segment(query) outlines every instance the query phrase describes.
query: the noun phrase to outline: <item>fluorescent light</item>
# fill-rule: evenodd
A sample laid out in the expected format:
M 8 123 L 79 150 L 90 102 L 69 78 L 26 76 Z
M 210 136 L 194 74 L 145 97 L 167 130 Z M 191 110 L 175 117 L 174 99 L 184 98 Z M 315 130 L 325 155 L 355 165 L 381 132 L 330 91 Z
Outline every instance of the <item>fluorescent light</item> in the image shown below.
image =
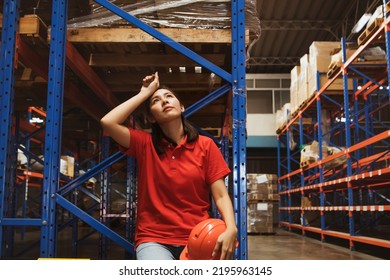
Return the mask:
M 359 20 L 355 25 L 352 30 L 351 33 L 356 33 L 360 32 L 360 31 L 367 23 L 372 15 L 371 13 L 366 13 L 362 15 L 362 16 Z
M 44 122 L 44 120 L 43 120 L 38 117 L 33 117 L 30 119 L 30 123 L 35 124 L 33 123 L 40 124 Z

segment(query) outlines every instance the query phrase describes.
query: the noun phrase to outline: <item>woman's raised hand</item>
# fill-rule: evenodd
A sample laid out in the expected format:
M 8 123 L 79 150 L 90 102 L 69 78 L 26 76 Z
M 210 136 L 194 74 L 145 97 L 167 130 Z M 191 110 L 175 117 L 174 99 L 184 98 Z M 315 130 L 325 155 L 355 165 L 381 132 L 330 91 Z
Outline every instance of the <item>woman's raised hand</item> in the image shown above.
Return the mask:
M 146 92 L 150 95 L 154 93 L 159 87 L 159 79 L 158 72 L 155 72 L 154 74 L 146 76 L 143 80 L 142 83 L 141 92 Z

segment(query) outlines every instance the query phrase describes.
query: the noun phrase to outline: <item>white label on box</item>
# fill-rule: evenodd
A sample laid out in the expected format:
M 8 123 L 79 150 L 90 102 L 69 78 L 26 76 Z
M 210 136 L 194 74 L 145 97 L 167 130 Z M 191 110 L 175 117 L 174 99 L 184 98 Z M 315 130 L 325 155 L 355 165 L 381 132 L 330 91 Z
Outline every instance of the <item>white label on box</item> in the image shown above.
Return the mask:
M 268 211 L 268 204 L 266 203 L 257 203 L 257 210 L 262 211 Z
M 256 183 L 260 184 L 268 182 L 268 179 L 266 174 L 261 174 L 257 176 L 256 179 Z

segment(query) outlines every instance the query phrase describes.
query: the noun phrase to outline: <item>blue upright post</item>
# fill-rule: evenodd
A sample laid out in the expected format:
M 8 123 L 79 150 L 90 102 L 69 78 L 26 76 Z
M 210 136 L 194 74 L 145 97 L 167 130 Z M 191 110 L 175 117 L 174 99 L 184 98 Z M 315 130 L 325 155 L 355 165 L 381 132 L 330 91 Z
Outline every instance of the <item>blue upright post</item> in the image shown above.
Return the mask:
M 385 28 L 386 47 L 386 55 L 387 65 L 389 68 L 390 62 L 390 30 L 389 25 L 386 25 Z M 390 86 L 387 87 L 388 95 L 388 99 L 390 102 Z M 389 84 L 390 79 L 390 71 L 387 71 L 388 79 L 388 86 L 390 83 Z M 386 7 L 388 0 L 383 0 L 383 7 Z M 384 11 L 384 15 L 385 19 L 386 20 L 388 16 L 386 12 L 387 11 Z
M 59 188 L 60 170 L 59 165 L 60 161 L 61 149 L 62 117 L 64 89 L 65 55 L 66 35 L 66 28 L 68 1 L 64 0 L 53 0 L 52 5 L 52 20 L 50 45 L 49 68 L 48 82 L 47 105 L 47 114 L 45 135 L 44 158 L 44 172 L 42 196 L 42 224 L 40 254 L 41 257 L 56 257 L 57 226 L 55 194 Z
M 357 90 L 357 81 L 355 78 L 353 81 L 353 96 L 354 94 L 353 100 L 353 104 L 355 113 L 353 115 L 353 120 L 355 124 L 354 126 L 355 130 L 354 131 L 355 133 L 354 138 L 356 143 L 358 143 L 361 141 L 359 133 L 360 133 L 359 114 L 359 105 L 358 98 L 355 94 L 355 93 Z M 357 150 L 355 154 L 355 157 L 358 162 L 361 159 L 360 150 Z M 360 173 L 360 166 L 357 166 L 356 168 L 358 173 Z M 369 137 L 365 138 L 368 139 L 368 138 Z M 366 121 L 367 123 L 367 118 Z
M 14 56 L 16 32 L 18 31 L 19 11 L 20 0 L 5 0 L 3 6 L 3 13 L 2 34 L 0 54 L 0 119 L 1 123 L 0 128 L 0 199 L 0 258 L 9 255 L 9 251 L 3 252 L 3 218 L 7 217 L 7 208 L 5 204 L 6 199 L 5 197 L 9 188 L 13 187 L 11 183 L 14 166 L 13 167 L 11 158 L 12 140 L 12 136 L 11 132 L 13 111 L 14 107 Z M 4 248 L 7 250 L 8 245 Z
M 322 118 L 322 111 L 321 98 L 317 96 L 317 122 L 318 126 L 317 130 L 318 134 L 318 146 L 319 160 L 322 161 L 323 157 L 323 149 L 324 149 L 323 145 L 322 124 L 321 120 Z M 324 181 L 324 171 L 323 164 L 320 164 L 318 169 L 319 173 L 319 182 L 321 185 Z M 324 211 L 320 211 L 321 229 L 325 231 L 325 213 Z M 322 187 L 320 187 L 320 206 L 323 207 L 325 206 L 325 195 L 323 191 Z M 323 236 L 322 237 L 322 241 L 324 241 Z
M 349 104 L 348 85 L 348 73 L 346 68 L 343 73 L 344 95 L 344 102 L 345 124 L 345 145 L 346 149 L 349 149 L 351 145 L 351 137 Z M 354 219 L 353 215 L 353 211 L 348 211 L 349 223 L 349 231 L 350 235 L 355 235 Z M 353 206 L 353 194 L 352 185 L 349 179 L 347 183 L 348 189 L 348 206 Z M 351 159 L 350 154 L 347 154 L 347 177 L 352 176 L 352 163 Z M 344 64 L 347 60 L 346 51 L 346 42 L 345 38 L 342 38 L 343 62 Z M 353 250 L 354 246 L 352 241 L 350 241 L 350 249 Z
M 125 226 L 125 233 L 126 239 L 130 242 L 134 243 L 135 235 L 135 225 L 136 213 L 135 209 L 137 189 L 136 180 L 137 175 L 136 170 L 136 159 L 129 157 L 127 157 L 127 178 L 126 201 L 126 214 L 127 214 Z M 126 259 L 134 258 L 134 254 L 131 256 L 127 250 L 125 254 Z
M 245 1 L 232 0 L 232 24 L 231 28 L 232 32 L 232 73 L 233 79 L 232 83 L 233 93 L 233 103 L 232 101 L 233 112 L 233 184 L 234 206 L 238 228 L 239 246 L 237 252 L 237 258 L 245 260 L 248 259 L 247 240 L 247 209 L 246 176 L 246 83 L 245 60 Z
M 110 218 L 107 217 L 107 213 L 109 213 L 110 209 L 110 189 L 109 172 L 106 168 L 101 174 L 101 189 L 100 212 L 100 222 L 105 225 L 108 226 Z M 100 259 L 107 259 L 108 240 L 104 235 L 100 234 L 100 240 L 99 255 Z M 110 151 L 109 152 L 110 143 L 110 139 L 108 135 L 103 135 L 102 142 L 102 150 L 101 161 L 105 160 L 109 157 Z
M 303 147 L 304 143 L 304 139 L 303 138 L 304 134 L 303 127 L 303 121 L 301 113 L 299 116 L 299 139 L 300 147 Z M 306 221 L 306 214 L 304 210 L 302 210 L 301 220 L 302 222 L 300 223 L 304 226 L 307 226 Z M 304 187 L 305 185 L 305 178 L 303 170 L 300 175 L 300 187 Z M 304 196 L 304 193 L 301 194 L 301 200 Z M 302 234 L 305 235 L 305 231 L 303 229 Z
M 286 144 L 287 164 L 287 174 L 290 174 L 291 172 L 291 161 L 290 142 L 290 136 L 291 138 L 290 132 L 289 134 L 291 128 L 289 126 L 286 130 Z M 292 204 L 291 193 L 288 193 L 287 201 L 288 213 L 288 221 L 291 225 L 292 221 L 292 217 L 291 210 Z M 290 175 L 287 179 L 287 189 L 290 191 L 292 188 L 291 179 Z M 289 118 L 287 118 L 287 125 L 289 122 Z
M 301 114 L 299 117 L 299 139 L 300 147 L 303 147 L 304 143 L 304 138 L 303 121 Z M 300 180 L 301 186 L 299 187 L 304 187 L 305 185 L 305 177 L 303 173 L 303 171 L 300 176 Z
M 282 174 L 281 165 L 281 138 L 280 140 L 281 135 L 277 135 L 277 158 L 278 162 L 277 169 L 278 182 L 277 187 L 278 194 L 280 193 L 282 189 L 281 186 L 282 183 L 279 178 L 280 178 Z M 282 215 L 281 207 L 284 206 L 284 202 L 283 204 L 284 197 L 283 195 L 283 200 L 281 195 L 279 195 L 279 199 L 278 206 L 279 204 L 278 220 L 280 221 L 284 221 L 284 215 Z

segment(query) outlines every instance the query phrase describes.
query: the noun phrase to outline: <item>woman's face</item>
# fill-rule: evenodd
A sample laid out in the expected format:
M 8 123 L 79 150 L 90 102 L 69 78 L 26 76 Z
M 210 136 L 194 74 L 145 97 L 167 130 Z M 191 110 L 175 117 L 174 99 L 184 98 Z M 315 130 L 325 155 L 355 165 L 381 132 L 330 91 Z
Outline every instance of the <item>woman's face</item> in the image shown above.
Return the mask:
M 184 109 L 180 102 L 174 94 L 170 91 L 166 89 L 159 89 L 154 93 L 150 99 L 150 111 L 154 119 L 158 123 L 163 123 L 177 118 L 181 118 L 181 115 Z

